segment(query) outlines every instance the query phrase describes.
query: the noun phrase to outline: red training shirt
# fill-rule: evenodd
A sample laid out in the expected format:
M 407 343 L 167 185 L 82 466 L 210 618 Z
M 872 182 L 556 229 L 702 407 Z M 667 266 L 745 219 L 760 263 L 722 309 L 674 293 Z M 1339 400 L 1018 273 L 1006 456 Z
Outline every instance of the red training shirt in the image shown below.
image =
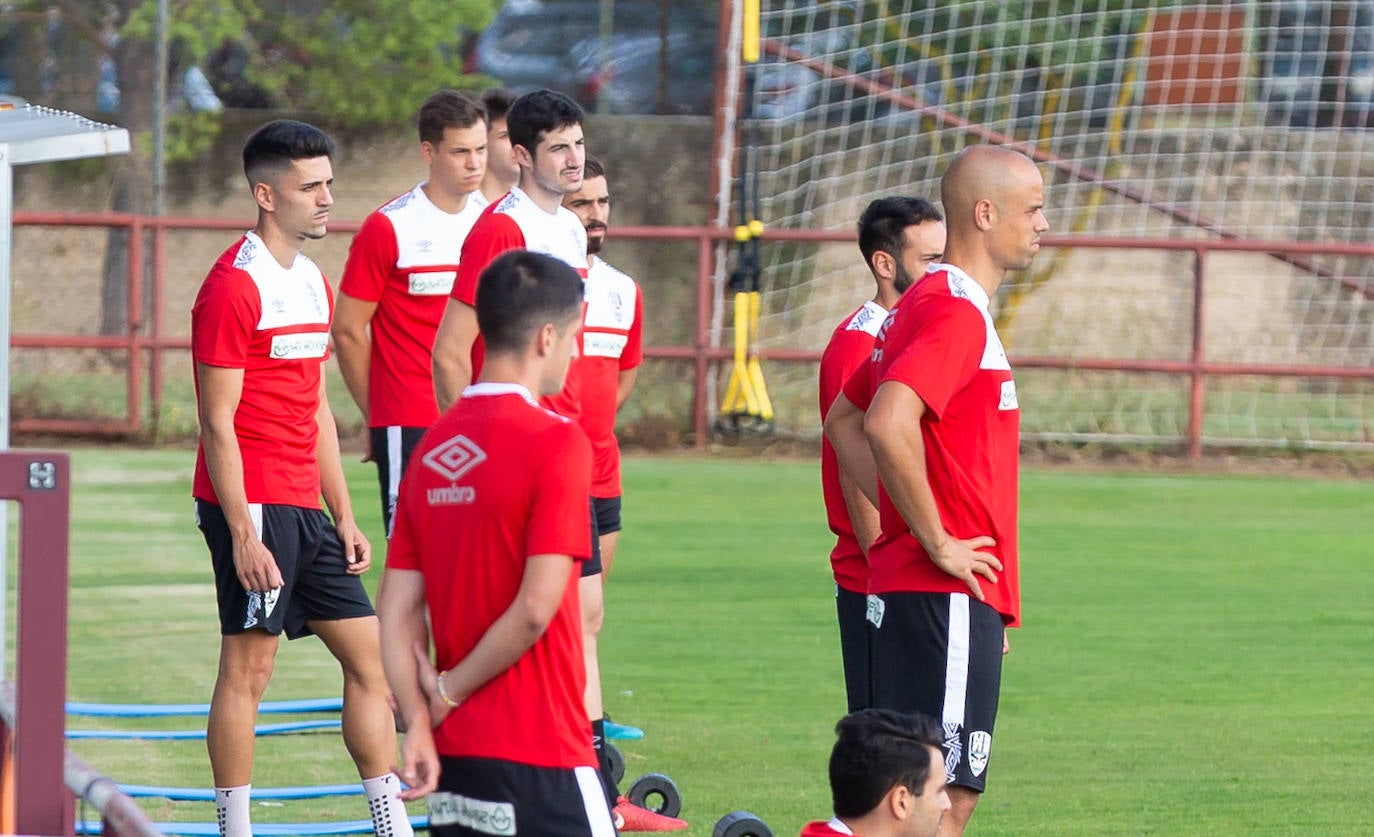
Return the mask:
M 953 265 L 937 264 L 904 295 L 880 331 L 872 368 L 873 391 L 883 382 L 897 381 L 911 388 L 927 406 L 921 420 L 928 479 L 946 532 L 960 540 L 988 534 L 998 542 L 986 550 L 999 558 L 1004 566 L 995 584 L 979 578 L 988 605 L 997 610 L 1011 627 L 1020 624 L 1019 575 L 1017 561 L 1017 522 L 1019 446 L 1019 407 L 1009 362 L 990 315 L 988 295 L 971 277 Z M 869 592 L 969 592 L 965 582 L 941 570 L 928 557 L 880 483 L 881 536 L 869 551 Z M 859 368 L 844 389 L 852 402 L 866 409 L 871 399 L 864 396 L 863 377 L 871 371 Z
M 457 273 L 463 241 L 487 202 L 478 191 L 468 195 L 464 209 L 457 213 L 443 212 L 429 200 L 420 184 L 370 214 L 351 243 L 339 291 L 359 300 L 378 304 L 370 322 L 371 336 L 367 426 L 429 427 L 438 416 L 432 372 L 432 351 L 436 333 Z
M 552 256 L 570 264 L 584 279 L 588 276 L 585 229 L 574 212 L 561 206 L 552 215 L 539 207 L 517 186 L 482 212 L 463 244 L 457 277 L 450 297 L 475 309 L 478 284 L 481 274 L 497 257 L 510 250 L 523 249 Z M 579 357 L 570 366 L 563 390 L 555 396 L 546 396 L 541 401 L 560 414 L 575 420 L 579 418 L 581 365 Z M 474 341 L 471 352 L 472 380 L 477 381 L 484 356 L 484 340 L 479 333 Z
M 320 508 L 320 474 L 316 450 L 322 362 L 328 357 L 329 328 L 333 310 L 333 293 L 316 263 L 299 253 L 289 269 L 281 267 L 255 232 L 249 232 L 220 256 L 202 284 L 190 316 L 193 362 L 244 371 L 242 394 L 233 421 L 242 460 L 244 487 L 248 502 Z M 199 445 L 192 491 L 196 498 L 218 504 L 205 459 L 204 447 Z M 201 396 L 197 375 L 196 391 L 198 403 Z
M 580 357 L 580 423 L 591 441 L 594 454 L 592 496 L 600 498 L 619 497 L 621 492 L 619 445 L 614 432 L 619 378 L 622 371 L 637 367 L 642 361 L 642 298 L 639 287 L 633 279 L 597 257 L 593 258 L 586 280 L 584 316 Z
M 846 835 L 854 835 L 856 834 L 835 817 L 828 821 L 813 821 L 806 824 L 800 833 L 799 837 L 842 837 Z
M 889 312 L 871 299 L 843 320 L 834 331 L 822 355 L 819 371 L 819 404 L 822 423 L 846 381 L 855 369 L 867 364 L 873 351 L 875 336 Z M 838 537 L 830 556 L 835 581 L 843 589 L 857 593 L 867 593 L 868 572 L 867 564 L 855 534 L 845 502 L 840 482 L 840 470 L 834 449 L 828 439 L 823 436 L 821 471 L 823 495 L 830 530 Z
M 544 634 L 508 669 L 487 682 L 448 715 L 435 732 L 436 748 L 441 755 L 490 758 L 549 768 L 596 766 L 583 699 L 586 677 L 581 628 L 578 561 L 589 558 L 591 537 L 587 506 L 591 466 L 590 445 L 578 424 L 538 406 L 525 388 L 512 384 L 480 383 L 467 388 L 458 402 L 441 416 L 420 443 L 402 481 L 393 534 L 388 546 L 387 567 L 422 572 L 439 669 L 450 669 L 466 656 L 515 599 L 530 555 L 571 555 L 574 560 L 560 607 Z

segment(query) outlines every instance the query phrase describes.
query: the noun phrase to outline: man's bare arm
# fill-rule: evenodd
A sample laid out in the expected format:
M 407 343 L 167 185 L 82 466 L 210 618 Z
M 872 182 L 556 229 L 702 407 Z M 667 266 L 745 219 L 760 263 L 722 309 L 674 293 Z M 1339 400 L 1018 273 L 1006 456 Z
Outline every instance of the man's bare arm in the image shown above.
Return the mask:
M 984 535 L 965 540 L 954 539 L 945 529 L 929 482 L 920 420 L 928 408 L 911 387 L 896 381 L 886 381 L 880 385 L 864 418 L 864 427 L 884 489 L 927 554 L 942 570 L 965 581 L 973 595 L 981 601 L 985 598 L 976 576 L 980 575 L 994 583 L 1002 565 L 996 557 L 979 549 L 995 545 L 994 538 Z
M 438 329 L 433 350 L 433 372 L 436 397 L 441 412 L 457 401 L 464 389 L 473 382 L 471 350 L 479 332 L 475 308 L 455 299 L 450 299 Z
M 316 416 L 317 430 L 316 455 L 320 473 L 322 494 L 345 552 L 348 573 L 356 575 L 365 572 L 371 564 L 371 546 L 356 524 L 351 508 L 351 499 L 343 471 L 337 429 L 326 391 L 326 380 L 322 375 L 319 390 L 319 405 Z
M 340 292 L 337 300 L 332 331 L 335 353 L 345 385 L 366 421 L 368 417 L 369 385 L 371 353 L 370 322 L 378 306 L 377 302 L 368 302 Z
M 848 516 L 861 550 L 866 557 L 871 546 L 881 533 L 880 515 L 878 509 L 870 502 L 847 472 L 840 469 L 840 485 Z
M 878 501 L 878 472 L 874 462 L 874 456 L 864 429 L 864 413 L 842 393 L 837 396 L 826 414 L 824 432 L 836 452 L 842 479 L 847 475 L 852 485 L 858 489 L 871 507 L 876 508 Z
M 219 367 L 197 362 L 196 369 L 200 392 L 199 407 L 200 437 L 212 486 L 231 535 L 235 567 L 240 582 L 247 591 L 266 592 L 283 586 L 282 578 L 274 558 L 262 541 L 250 514 L 245 488 L 242 456 L 235 430 L 234 419 L 241 397 L 244 377 L 244 369 Z
M 617 386 L 616 407 L 617 411 L 627 402 L 633 390 L 637 377 L 638 367 L 620 370 L 617 382 Z
M 445 674 L 445 693 L 452 699 L 461 701 L 492 679 L 512 666 L 544 633 L 557 612 L 568 584 L 577 582 L 572 576 L 572 557 L 564 555 L 537 555 L 527 558 L 521 585 L 514 600 L 497 620 L 493 622 L 470 652 Z M 428 697 L 433 723 L 438 724 L 447 713 L 447 708 L 438 692 L 436 678 L 421 671 L 420 682 Z
M 419 571 L 388 568 L 384 572 L 377 593 L 377 611 L 380 624 L 382 662 L 388 684 L 393 694 L 404 731 L 400 776 L 411 788 L 401 796 L 406 799 L 419 798 L 436 788 L 439 764 L 431 733 L 432 724 L 427 694 L 421 686 L 421 670 L 414 648 L 428 645 L 423 576 Z

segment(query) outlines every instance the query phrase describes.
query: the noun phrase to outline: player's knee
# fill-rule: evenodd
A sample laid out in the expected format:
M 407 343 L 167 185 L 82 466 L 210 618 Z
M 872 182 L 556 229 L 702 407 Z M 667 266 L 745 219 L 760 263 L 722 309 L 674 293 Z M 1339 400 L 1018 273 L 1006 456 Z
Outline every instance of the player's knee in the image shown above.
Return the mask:
M 579 592 L 580 596 L 582 624 L 584 637 L 595 637 L 600 631 L 604 620 L 605 610 L 602 583 L 602 576 L 599 574 L 582 577 L 579 582 L 580 586 Z
M 947 789 L 951 806 L 945 817 L 950 824 L 958 826 L 960 830 L 967 824 L 981 795 L 980 793 L 972 789 L 960 786 L 951 785 Z
M 249 694 L 255 699 L 260 699 L 271 679 L 274 669 L 274 657 L 270 655 L 245 653 L 224 655 L 221 659 L 219 673 L 220 687 Z
M 604 605 L 599 603 L 594 609 L 590 608 L 584 608 L 582 615 L 583 627 L 584 636 L 594 636 L 598 635 L 603 626 L 605 614 Z
M 358 655 L 339 659 L 341 669 L 346 686 L 384 693 L 388 691 L 383 668 L 381 664 L 380 656 L 372 657 L 365 655 Z

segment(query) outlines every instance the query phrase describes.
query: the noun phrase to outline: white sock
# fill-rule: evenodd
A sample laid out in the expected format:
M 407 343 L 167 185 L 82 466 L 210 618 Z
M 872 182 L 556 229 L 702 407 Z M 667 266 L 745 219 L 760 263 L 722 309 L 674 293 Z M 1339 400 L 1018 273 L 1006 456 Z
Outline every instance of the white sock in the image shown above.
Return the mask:
M 250 808 L 250 796 L 251 784 L 233 787 L 215 787 L 215 794 L 219 831 L 220 837 L 251 837 Z
M 402 788 L 400 780 L 394 773 L 389 772 L 377 777 L 363 780 L 362 784 L 368 800 L 376 837 L 414 837 L 405 806 L 399 796 Z

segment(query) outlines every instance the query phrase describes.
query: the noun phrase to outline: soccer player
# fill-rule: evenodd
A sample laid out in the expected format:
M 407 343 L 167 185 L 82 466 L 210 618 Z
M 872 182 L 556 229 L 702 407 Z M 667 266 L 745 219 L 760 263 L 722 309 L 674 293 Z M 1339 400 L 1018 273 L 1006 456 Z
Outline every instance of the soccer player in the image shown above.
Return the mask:
M 826 422 L 841 465 L 865 492 L 879 501 L 881 534 L 869 551 L 872 639 L 873 706 L 940 718 L 952 808 L 941 833 L 961 835 L 984 788 L 999 694 L 1006 628 L 1020 624 L 1017 528 L 1019 413 L 1015 385 L 1003 345 L 994 328 L 988 305 L 1008 270 L 1028 269 L 1046 229 L 1043 180 L 1033 161 L 1012 149 L 978 144 L 959 152 L 942 178 L 941 193 L 949 227 L 945 259 L 908 290 L 881 329 L 871 364 L 852 375 Z M 851 423 L 837 419 L 853 409 L 865 410 L 857 439 Z
M 437 335 L 434 350 L 434 377 L 440 405 L 448 404 L 480 371 L 485 349 L 475 313 L 476 276 L 500 254 L 516 248 L 553 255 L 587 276 L 587 232 L 576 214 L 560 204 L 565 196 L 581 189 L 585 156 L 581 107 L 562 94 L 544 89 L 518 97 L 507 116 L 514 155 L 521 169 L 520 184 L 483 212 L 464 243 L 458 276 Z M 614 805 L 617 818 L 636 830 L 647 824 L 658 830 L 679 830 L 687 825 L 680 820 L 664 817 L 623 800 L 611 778 L 600 707 L 588 711 L 594 743 L 608 800 Z M 571 366 L 562 390 L 543 398 L 541 404 L 574 421 L 581 420 L 581 383 L 584 358 L 578 358 Z M 598 537 L 593 528 L 593 553 L 580 567 L 583 577 L 599 576 L 603 572 Z M 587 511 L 595 526 L 595 510 L 589 494 Z
M 877 331 L 898 299 L 943 253 L 946 234 L 942 216 L 934 205 L 923 198 L 893 196 L 872 201 L 858 221 L 858 245 L 876 284 L 876 295 L 839 323 L 822 354 L 819 375 L 819 400 L 822 422 L 852 371 L 869 361 Z M 836 601 L 848 710 L 852 712 L 869 706 L 869 643 L 866 617 L 868 572 L 865 554 L 878 533 L 878 512 L 847 476 L 840 473 L 833 447 L 823 438 L 821 476 L 829 527 L 838 538 L 830 556 L 835 583 Z
M 607 235 L 611 202 L 605 170 L 597 158 L 586 157 L 582 188 L 564 197 L 563 204 L 577 215 L 588 233 L 586 299 L 579 370 L 580 422 L 591 440 L 594 454 L 592 496 L 602 567 L 601 574 L 583 578 L 582 601 L 588 675 L 587 709 L 596 740 L 605 737 L 605 725 L 597 654 L 598 638 L 604 619 L 603 585 L 613 561 L 621 525 L 620 451 L 614 431 L 616 412 L 629 399 L 642 356 L 642 296 L 637 282 L 599 257 Z M 616 811 L 625 816 L 633 830 L 645 809 L 619 804 Z M 654 819 L 654 831 L 677 824 Z
M 385 529 L 389 533 L 400 480 L 416 442 L 438 416 L 432 376 L 431 346 L 457 271 L 462 243 L 486 203 L 478 188 L 484 176 L 488 133 L 484 107 L 470 93 L 444 89 L 427 98 L 418 114 L 420 154 L 429 168 L 428 179 L 370 214 L 352 242 L 343 275 L 333 329 L 335 347 L 345 383 L 366 420 L 369 431 L 368 457 L 377 464 Z
M 507 115 L 516 97 L 510 91 L 502 88 L 492 88 L 484 92 L 481 98 L 487 112 L 488 124 L 487 145 L 488 153 L 487 165 L 480 190 L 488 203 L 496 201 L 519 182 L 520 169 L 513 156 L 507 121 Z
M 519 183 L 482 213 L 463 244 L 458 274 L 433 345 L 433 375 L 440 409 L 450 406 L 480 370 L 483 347 L 474 308 L 478 277 L 500 254 L 513 249 L 526 249 L 557 257 L 586 276 L 586 232 L 575 214 L 561 206 L 562 197 L 581 188 L 585 148 L 582 129 L 583 111 L 572 99 L 547 89 L 519 96 L 506 116 L 513 154 L 521 170 Z M 576 370 L 562 392 L 552 398 L 568 410 L 561 413 L 576 418 Z
M 281 119 L 258 128 L 243 148 L 244 170 L 258 209 L 257 225 L 219 258 L 203 283 L 192 310 L 192 340 L 200 434 L 193 487 L 197 519 L 212 556 L 222 637 L 219 667 L 208 719 L 207 744 L 214 781 L 221 836 L 250 837 L 249 802 L 257 708 L 271 675 L 281 633 L 292 639 L 316 633 L 340 664 L 343 674 L 342 736 L 363 780 L 377 833 L 411 835 L 395 773 L 396 736 L 380 654 L 378 623 L 359 577 L 370 566 L 371 547 L 355 523 L 342 470 L 336 429 L 320 369 L 327 355 L 333 300 L 329 285 L 316 264 L 300 252 L 303 242 L 324 237 L 331 204 L 333 142 L 315 126 Z M 331 515 L 320 510 L 321 493 Z
M 861 835 L 865 837 L 936 837 L 943 817 L 951 805 L 946 788 L 938 727 L 929 718 L 885 710 L 867 709 L 849 714 L 836 725 L 837 740 L 828 763 L 834 815 L 830 821 L 814 821 L 803 827 L 800 837 L 834 837 L 838 835 Z
M 613 837 L 611 816 L 596 775 L 596 757 L 587 734 L 583 699 L 586 671 L 582 656 L 577 566 L 592 554 L 586 501 L 590 488 L 592 454 L 587 437 L 576 423 L 539 406 L 534 398 L 559 392 L 577 347 L 583 292 L 581 279 L 568 264 L 541 254 L 519 251 L 500 256 L 482 275 L 475 303 L 487 351 L 479 377 L 439 419 L 417 449 L 417 464 L 405 477 L 379 599 L 387 675 L 405 728 L 402 772 L 411 796 L 429 794 L 430 827 L 435 835 L 522 834 Z M 428 663 L 426 608 L 440 671 Z
M 564 197 L 562 204 L 577 215 L 587 234 L 586 312 L 584 317 L 582 351 L 578 362 L 580 370 L 581 423 L 592 441 L 594 453 L 593 497 L 597 511 L 598 529 L 604 577 L 610 571 L 621 526 L 620 449 L 614 431 L 616 413 L 630 397 L 642 359 L 642 296 L 637 282 L 599 257 L 607 236 L 611 202 L 606 175 L 600 161 L 589 155 L 585 162 L 582 188 Z M 584 613 L 588 609 L 587 596 L 583 596 Z

